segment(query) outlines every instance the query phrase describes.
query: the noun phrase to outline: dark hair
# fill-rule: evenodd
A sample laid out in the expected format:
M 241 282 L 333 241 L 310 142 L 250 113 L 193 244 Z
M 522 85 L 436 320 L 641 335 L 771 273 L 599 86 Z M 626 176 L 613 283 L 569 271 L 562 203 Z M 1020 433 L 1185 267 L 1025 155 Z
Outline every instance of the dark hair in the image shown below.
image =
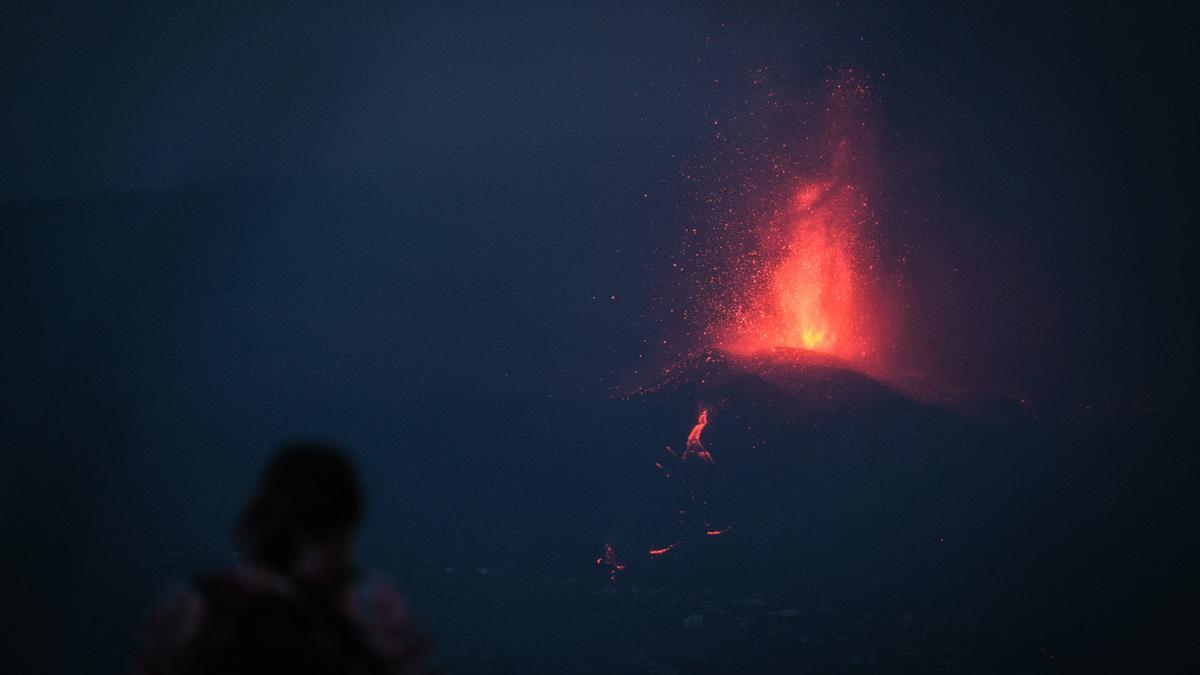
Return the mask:
M 354 529 L 360 519 L 362 506 L 357 474 L 351 462 L 342 450 L 331 442 L 287 442 L 276 450 L 235 529 L 235 539 L 254 559 L 280 569 L 286 569 L 298 552 L 303 539 L 348 533 Z

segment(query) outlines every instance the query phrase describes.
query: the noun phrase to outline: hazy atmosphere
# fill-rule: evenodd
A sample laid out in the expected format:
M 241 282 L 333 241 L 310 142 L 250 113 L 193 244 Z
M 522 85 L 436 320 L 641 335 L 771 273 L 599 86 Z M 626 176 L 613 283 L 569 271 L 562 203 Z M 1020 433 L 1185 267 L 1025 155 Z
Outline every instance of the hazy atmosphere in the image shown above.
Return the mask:
M 77 3 L 14 6 L 2 14 L 0 175 L 5 330 L 0 498 L 5 537 L 6 659 L 18 673 L 129 672 L 155 598 L 244 556 L 231 534 L 275 446 L 292 438 L 336 441 L 357 466 L 365 499 L 357 566 L 393 582 L 433 641 L 433 658 L 445 672 L 1139 672 L 1192 659 L 1185 617 L 1194 597 L 1196 303 L 1187 280 L 1195 140 L 1192 61 L 1178 9 L 1106 5 L 1079 11 L 1022 4 L 744 3 L 547 4 Z

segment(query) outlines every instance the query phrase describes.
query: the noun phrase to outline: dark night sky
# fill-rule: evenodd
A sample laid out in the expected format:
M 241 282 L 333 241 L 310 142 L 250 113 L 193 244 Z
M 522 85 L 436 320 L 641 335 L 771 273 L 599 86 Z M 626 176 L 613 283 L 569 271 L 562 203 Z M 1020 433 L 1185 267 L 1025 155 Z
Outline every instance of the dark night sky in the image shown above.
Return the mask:
M 1182 294 L 1186 187 L 1193 176 L 1184 51 L 1169 11 L 1126 16 L 1117 6 L 1086 13 L 1029 7 L 903 9 L 855 3 L 746 9 L 635 4 L 618 8 L 360 7 L 352 11 L 293 5 L 83 5 L 10 9 L 5 28 L 7 100 L 0 197 L 17 204 L 68 197 L 171 203 L 157 191 L 271 184 L 276 205 L 246 204 L 195 233 L 151 225 L 145 234 L 171 250 L 135 251 L 135 226 L 9 227 L 23 262 L 13 270 L 31 287 L 17 307 L 56 305 L 56 319 L 25 331 L 33 344 L 53 342 L 74 312 L 61 270 L 65 264 L 87 285 L 132 283 L 112 254 L 173 267 L 163 256 L 230 255 L 219 268 L 196 262 L 197 301 L 215 314 L 241 310 L 213 304 L 216 294 L 237 295 L 237 284 L 284 283 L 276 269 L 318 252 L 327 229 L 351 233 L 332 244 L 365 264 L 318 262 L 302 280 L 322 294 L 355 296 L 382 350 L 388 339 L 430 352 L 443 366 L 502 375 L 515 367 L 495 360 L 515 342 L 529 349 L 517 362 L 565 350 L 530 386 L 572 388 L 634 364 L 639 339 L 657 339 L 645 313 L 682 210 L 672 184 L 684 160 L 700 151 L 709 119 L 738 111 L 736 87 L 712 87 L 712 80 L 738 81 L 753 65 L 770 64 L 782 86 L 809 91 L 832 68 L 853 66 L 874 76 L 880 101 L 887 198 L 893 210 L 882 236 L 914 257 L 906 274 L 916 296 L 908 319 L 914 369 L 990 395 L 1141 407 L 1170 392 L 1177 374 L 1190 371 L 1194 314 Z M 386 285 L 426 285 L 424 321 L 393 323 L 411 299 Z M 601 308 L 590 301 L 620 290 L 621 308 Z M 319 331 L 309 337 L 318 345 L 344 338 Z M 293 252 L 255 257 L 253 245 Z M 434 270 L 413 269 L 430 260 L 444 261 Z
M 1191 284 L 1195 130 L 1193 50 L 1181 9 L 1105 2 L 1082 12 L 1034 3 L 765 3 L 760 5 L 515 3 L 190 3 L 10 3 L 1 11 L 0 212 L 3 216 L 4 428 L 11 431 L 0 476 L 6 519 L 33 504 L 50 505 L 13 537 L 33 537 L 21 568 L 78 576 L 55 537 L 79 533 L 78 552 L 170 528 L 170 519 L 207 518 L 202 495 L 235 504 L 271 443 L 286 434 L 333 433 L 358 446 L 381 445 L 393 398 L 458 392 L 502 397 L 593 397 L 620 383 L 661 340 L 662 279 L 689 213 L 679 175 L 686 160 L 706 151 L 713 120 L 745 111 L 736 83 L 763 63 L 791 96 L 810 94 L 837 68 L 867 72 L 878 98 L 883 248 L 906 251 L 909 304 L 901 341 L 911 371 L 979 399 L 1027 399 L 1070 416 L 1086 408 L 1149 417 L 1194 404 L 1196 307 Z M 425 413 L 415 404 L 395 413 L 409 422 Z M 230 505 L 211 526 L 223 538 Z

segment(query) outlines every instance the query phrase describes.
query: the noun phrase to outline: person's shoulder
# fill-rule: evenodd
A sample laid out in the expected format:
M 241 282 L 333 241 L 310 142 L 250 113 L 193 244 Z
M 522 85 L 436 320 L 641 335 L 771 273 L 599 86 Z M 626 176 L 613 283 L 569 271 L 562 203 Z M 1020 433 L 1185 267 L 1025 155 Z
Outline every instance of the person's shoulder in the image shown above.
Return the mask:
M 174 673 L 179 664 L 185 663 L 189 654 L 198 641 L 207 623 L 241 607 L 255 598 L 289 596 L 293 593 L 293 587 L 283 576 L 264 567 L 247 563 L 239 563 L 197 575 L 190 582 L 178 584 L 161 594 L 152 604 L 144 625 L 137 658 L 138 672 L 155 675 Z
M 383 662 L 390 673 L 434 673 L 439 671 L 430 660 L 432 643 L 425 631 L 416 624 L 405 602 L 393 583 L 380 575 L 371 575 L 354 585 L 350 590 L 347 609 L 349 616 L 362 632 L 373 651 Z

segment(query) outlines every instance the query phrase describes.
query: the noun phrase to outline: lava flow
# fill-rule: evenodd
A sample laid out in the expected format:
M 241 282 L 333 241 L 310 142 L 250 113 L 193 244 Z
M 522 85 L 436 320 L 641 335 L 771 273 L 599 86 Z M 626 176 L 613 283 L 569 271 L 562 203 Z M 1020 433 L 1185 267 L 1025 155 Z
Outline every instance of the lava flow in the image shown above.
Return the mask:
M 711 463 L 715 463 L 712 456 L 704 446 L 701 440 L 701 436 L 704 429 L 708 423 L 708 408 L 702 408 L 699 414 L 697 422 L 687 437 L 685 449 L 681 459 L 686 460 L 692 457 L 697 457 Z
M 670 544 L 660 548 L 655 548 L 648 551 L 649 555 L 654 556 L 658 556 L 663 555 L 669 552 L 682 542 L 675 542 L 677 543 Z
M 719 527 L 711 522 L 716 519 L 713 503 L 714 494 L 720 492 L 725 476 L 702 441 L 702 435 L 709 422 L 710 408 L 702 406 L 695 423 L 688 435 L 684 452 L 678 455 L 667 445 L 667 456 L 655 464 L 677 493 L 679 501 L 676 507 L 681 536 L 674 544 L 648 549 L 649 556 L 661 556 L 673 550 L 688 538 L 701 535 L 712 537 L 722 535 L 729 530 L 729 526 Z

